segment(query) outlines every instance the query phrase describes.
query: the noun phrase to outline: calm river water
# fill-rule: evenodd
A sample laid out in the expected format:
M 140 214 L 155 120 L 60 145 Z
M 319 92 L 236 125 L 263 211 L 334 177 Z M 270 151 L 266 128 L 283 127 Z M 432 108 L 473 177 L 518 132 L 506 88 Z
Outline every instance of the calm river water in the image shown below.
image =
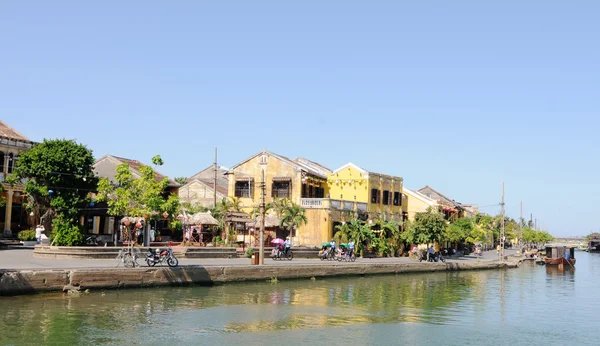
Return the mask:
M 307 280 L 270 283 L 233 284 L 213 287 L 173 288 L 96 292 L 76 296 L 57 294 L 0 298 L 0 345 L 46 344 L 51 345 L 228 345 L 233 344 L 256 345 L 336 345 L 346 343 L 361 345 L 435 344 L 440 345 L 517 345 L 548 344 L 595 345 L 600 308 L 597 292 L 600 285 L 600 255 L 578 252 L 576 270 L 561 272 L 526 262 L 517 270 L 438 273 L 357 278 Z

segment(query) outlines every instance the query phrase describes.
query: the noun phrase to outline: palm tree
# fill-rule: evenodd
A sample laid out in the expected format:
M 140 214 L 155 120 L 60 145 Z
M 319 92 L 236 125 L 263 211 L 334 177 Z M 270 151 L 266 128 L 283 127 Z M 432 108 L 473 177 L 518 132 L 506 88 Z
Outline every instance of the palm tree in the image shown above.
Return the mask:
M 350 236 L 352 232 L 351 224 L 349 223 L 344 222 L 340 225 L 336 225 L 335 228 L 337 231 L 334 236 L 333 239 L 338 243 L 345 243 L 349 242 Z
M 295 234 L 296 228 L 305 224 L 309 222 L 305 213 L 305 209 L 294 203 L 291 202 L 283 208 L 281 212 L 280 223 L 280 227 L 289 229 L 291 234 Z
M 401 253 L 404 249 L 404 243 L 400 237 L 401 233 L 400 224 L 394 220 L 387 221 L 385 219 L 380 222 L 380 227 L 382 231 L 380 237 L 384 237 L 383 241 L 387 242 L 388 246 L 391 255 L 394 256 L 399 249 Z
M 353 219 L 348 223 L 350 229 L 349 240 L 355 241 L 356 252 L 357 256 L 363 256 L 364 252 L 364 248 L 365 244 L 370 243 L 373 238 L 374 234 L 369 225 L 367 225 L 363 222 L 357 219 Z

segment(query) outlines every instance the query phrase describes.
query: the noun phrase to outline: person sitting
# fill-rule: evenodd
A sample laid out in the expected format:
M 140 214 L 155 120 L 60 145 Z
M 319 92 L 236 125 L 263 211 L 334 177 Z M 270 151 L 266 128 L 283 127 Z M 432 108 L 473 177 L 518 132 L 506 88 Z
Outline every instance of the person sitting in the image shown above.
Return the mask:
M 355 245 L 354 241 L 350 241 L 348 244 L 349 251 L 348 252 L 348 256 L 352 257 L 351 256 L 353 255 L 355 247 Z

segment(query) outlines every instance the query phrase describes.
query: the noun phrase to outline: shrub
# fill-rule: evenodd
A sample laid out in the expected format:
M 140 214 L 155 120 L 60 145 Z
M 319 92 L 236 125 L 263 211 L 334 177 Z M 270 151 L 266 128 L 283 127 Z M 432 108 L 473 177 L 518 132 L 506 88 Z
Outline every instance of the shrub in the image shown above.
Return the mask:
M 18 239 L 22 241 L 35 241 L 36 239 L 36 235 L 35 231 L 31 230 L 25 230 L 18 233 Z
M 83 244 L 84 237 L 83 228 L 82 226 L 74 222 L 73 220 L 64 218 L 63 216 L 57 216 L 53 221 L 53 228 L 52 235 L 54 244 L 58 246 L 77 246 Z
M 253 254 L 253 250 L 255 250 L 251 247 L 249 247 L 247 248 L 245 253 L 247 258 L 251 258 Z

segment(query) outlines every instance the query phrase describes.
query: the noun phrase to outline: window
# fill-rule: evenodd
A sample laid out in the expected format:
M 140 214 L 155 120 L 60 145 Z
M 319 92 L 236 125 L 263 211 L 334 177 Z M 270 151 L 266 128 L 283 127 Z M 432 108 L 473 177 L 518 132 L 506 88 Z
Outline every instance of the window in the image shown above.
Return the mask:
M 375 204 L 379 204 L 381 201 L 380 191 L 377 189 L 371 189 L 371 203 Z
M 235 197 L 241 197 L 250 198 L 251 196 L 251 189 L 250 182 L 246 181 L 237 181 L 235 184 Z
M 401 206 L 402 204 L 402 194 L 399 192 L 394 192 L 393 205 L 397 206 Z
M 290 196 L 290 182 L 288 181 L 280 181 L 278 182 L 273 182 L 272 187 L 272 197 L 279 198 L 289 198 Z
M 8 168 L 7 173 L 9 173 L 9 174 L 13 172 L 14 163 L 15 159 L 14 158 L 13 153 L 9 153 L 8 158 Z
M 301 195 L 302 193 L 301 197 L 303 198 L 307 198 L 308 197 L 307 194 L 307 186 L 306 184 L 302 184 L 302 190 Z
M 0 173 L 3 173 L 4 171 L 5 161 L 4 163 L 5 159 L 5 154 L 2 152 L 0 152 Z
M 388 190 L 384 190 L 383 193 L 383 204 L 386 205 L 390 204 L 390 192 Z

